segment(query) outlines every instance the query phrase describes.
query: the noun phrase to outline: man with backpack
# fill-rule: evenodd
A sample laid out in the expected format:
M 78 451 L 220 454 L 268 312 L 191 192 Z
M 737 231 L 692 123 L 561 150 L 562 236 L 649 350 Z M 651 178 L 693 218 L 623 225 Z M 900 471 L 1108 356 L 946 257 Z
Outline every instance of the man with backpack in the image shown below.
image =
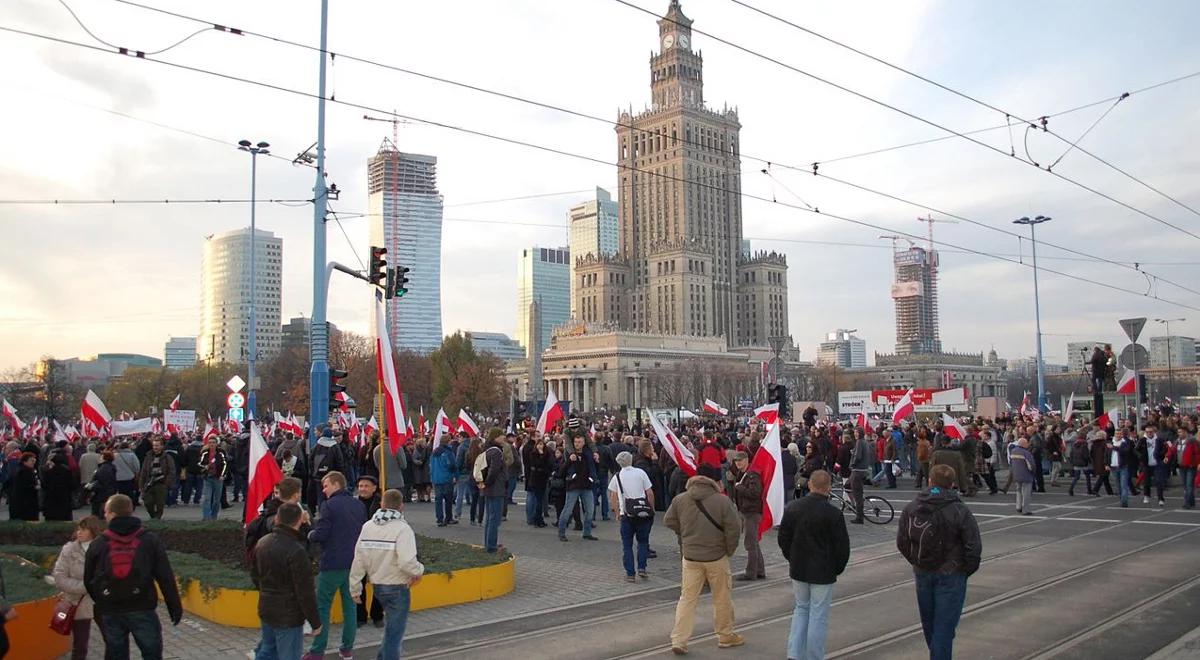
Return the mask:
M 953 468 L 940 463 L 931 468 L 929 490 L 918 494 L 905 508 L 900 517 L 896 543 L 899 550 L 913 567 L 919 613 L 926 642 L 930 652 L 930 660 L 948 660 L 953 657 L 953 641 L 966 596 L 967 579 L 979 569 L 982 546 L 979 528 L 970 510 L 959 498 L 954 486 L 956 479 Z
M 182 617 L 182 606 L 174 575 L 164 546 L 155 534 L 144 529 L 140 519 L 133 516 L 133 502 L 127 495 L 119 494 L 110 496 L 103 507 L 108 529 L 90 544 L 86 554 L 84 572 L 84 586 L 94 602 L 94 610 L 102 630 L 106 648 L 105 657 L 116 660 L 129 659 L 129 638 L 131 634 L 143 658 L 147 660 L 161 659 L 163 650 L 161 625 L 155 611 L 158 604 L 158 591 L 162 592 L 172 624 L 178 625 Z
M 287 503 L 300 504 L 302 485 L 300 480 L 294 477 L 285 477 L 275 486 L 273 496 L 263 503 L 261 513 L 247 525 L 244 534 L 247 566 L 252 566 L 254 562 L 254 550 L 259 540 L 266 536 L 273 530 L 276 523 L 276 516 L 281 506 Z M 302 539 L 306 539 L 308 532 L 312 530 L 308 512 L 303 510 L 303 518 L 299 530 Z

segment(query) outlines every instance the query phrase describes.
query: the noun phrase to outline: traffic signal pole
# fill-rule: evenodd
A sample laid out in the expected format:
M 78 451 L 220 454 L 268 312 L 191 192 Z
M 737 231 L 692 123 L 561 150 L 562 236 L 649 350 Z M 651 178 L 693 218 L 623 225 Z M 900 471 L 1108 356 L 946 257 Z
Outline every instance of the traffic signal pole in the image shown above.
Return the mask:
M 326 229 L 325 225 L 328 191 L 325 180 L 325 143 L 327 43 L 328 23 L 328 0 L 321 0 L 320 19 L 320 31 L 318 109 L 316 154 L 317 158 L 313 203 L 313 308 L 310 333 L 310 386 L 309 447 L 316 444 L 318 427 L 328 421 L 329 376 L 328 357 L 328 331 L 326 315 L 326 293 L 328 278 L 326 267 Z

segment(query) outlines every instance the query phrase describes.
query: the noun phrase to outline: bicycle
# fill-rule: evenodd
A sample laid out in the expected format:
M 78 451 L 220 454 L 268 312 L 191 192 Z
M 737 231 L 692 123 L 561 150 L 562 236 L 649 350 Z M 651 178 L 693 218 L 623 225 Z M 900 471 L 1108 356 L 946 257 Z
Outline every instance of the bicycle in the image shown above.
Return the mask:
M 889 524 L 895 516 L 893 505 L 883 497 L 875 495 L 864 495 L 863 516 L 869 522 L 880 525 Z M 854 505 L 847 493 L 848 479 L 841 478 L 830 493 L 830 501 L 831 505 L 840 507 L 841 511 L 854 511 Z

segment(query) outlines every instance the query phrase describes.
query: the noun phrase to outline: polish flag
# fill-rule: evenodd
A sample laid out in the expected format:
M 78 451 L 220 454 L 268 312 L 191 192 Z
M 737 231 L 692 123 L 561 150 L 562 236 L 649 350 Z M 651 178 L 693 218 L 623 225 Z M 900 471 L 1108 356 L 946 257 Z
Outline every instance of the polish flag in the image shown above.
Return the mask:
M 1110 425 L 1116 428 L 1120 422 L 1121 412 L 1119 408 L 1116 408 L 1098 417 L 1094 422 L 1099 425 L 1101 429 L 1107 429 Z
M 1064 414 L 1063 421 L 1066 422 L 1070 422 L 1073 417 L 1074 413 L 1074 391 L 1070 395 L 1068 403 Z
M 368 421 L 365 428 L 366 434 L 368 436 L 372 433 L 378 432 L 379 428 L 376 420 L 373 414 Z
M 466 432 L 469 437 L 475 437 L 479 435 L 479 427 L 469 415 L 466 410 L 460 410 L 457 422 L 457 431 Z
M 228 432 L 235 435 L 241 432 L 241 424 L 235 420 L 231 418 L 227 418 L 226 425 Z
M 445 413 L 444 409 L 440 408 L 435 419 L 434 430 L 433 445 L 436 447 L 444 433 L 451 433 L 452 431 L 448 418 Z
M 662 446 L 677 465 L 684 473 L 689 478 L 696 475 L 696 459 L 683 443 L 668 429 L 659 421 L 656 415 L 650 413 L 649 417 L 653 428 Z
M 247 525 L 257 516 L 260 506 L 271 497 L 275 486 L 284 478 L 280 469 L 262 436 L 257 424 L 251 424 L 251 430 L 249 450 L 249 468 L 245 503 L 244 524 Z
M 543 435 L 552 431 L 555 427 L 557 423 L 563 419 L 563 413 L 558 400 L 552 389 L 547 395 L 543 409 L 537 423 L 537 431 Z
M 5 398 L 2 403 L 3 414 L 12 428 L 17 438 L 20 437 L 26 426 L 20 419 L 15 408 Z
M 754 410 L 755 418 L 760 420 L 769 425 L 773 425 L 778 421 L 779 413 L 779 403 L 772 403 L 764 405 Z
M 177 394 L 176 396 L 170 404 L 169 409 L 173 411 L 178 410 L 178 406 L 180 405 L 180 394 Z
M 98 430 L 106 429 L 111 422 L 112 418 L 104 404 L 98 396 L 93 391 L 89 389 L 81 405 L 81 414 L 87 420 Z
M 1132 370 L 1125 370 L 1117 386 L 1117 393 L 1124 395 L 1132 395 L 1136 393 L 1136 373 Z
M 211 420 L 206 424 L 204 433 L 202 437 L 203 441 L 206 442 L 212 437 L 218 437 L 218 430 L 212 425 Z
M 428 422 L 425 417 L 423 411 L 423 405 L 419 410 L 418 422 L 417 426 L 419 434 L 422 436 L 427 436 L 429 432 L 428 426 Z
M 958 421 L 946 413 L 942 413 L 943 422 L 944 426 L 943 431 L 945 435 L 951 438 L 956 438 L 961 440 L 965 440 L 967 435 L 965 430 Z
M 53 424 L 55 431 L 53 440 L 56 442 L 61 440 L 64 441 L 70 441 L 66 433 L 56 420 L 54 420 Z
M 856 426 L 862 427 L 864 431 L 870 432 L 871 428 L 867 412 L 864 410 L 859 414 Z
M 892 423 L 897 426 L 905 419 L 915 412 L 915 406 L 913 400 L 913 389 L 910 388 L 898 402 L 893 413 Z
M 406 423 L 400 420 L 407 420 L 403 405 L 402 394 L 397 378 L 392 355 L 392 345 L 387 333 L 385 313 L 381 296 L 377 294 L 375 299 L 377 375 L 382 389 L 386 430 L 390 450 L 394 455 L 410 439 Z
M 762 503 L 762 516 L 758 529 L 758 536 L 760 540 L 765 531 L 777 526 L 781 523 L 784 509 L 784 494 L 780 431 L 780 425 L 774 424 L 769 427 L 768 434 L 753 457 L 750 468 L 760 474 L 763 482 Z
M 595 423 L 592 423 L 590 427 L 588 432 L 588 436 L 590 440 L 595 441 L 596 433 Z
M 415 431 L 412 423 L 411 419 L 406 419 L 406 427 L 409 437 L 416 437 Z
M 151 424 L 151 433 L 157 435 L 161 434 L 162 430 L 161 420 L 157 417 L 153 417 Z M 57 421 L 55 421 L 55 425 L 57 429 Z
M 74 442 L 80 438 L 80 434 L 78 430 L 72 425 L 68 425 L 65 430 L 68 441 Z
M 1022 402 L 1018 412 L 1020 415 L 1024 415 L 1029 405 L 1029 393 L 1024 391 Z
M 348 439 L 357 446 L 362 444 L 362 430 L 356 417 L 348 429 Z
M 703 411 L 724 416 L 728 414 L 728 409 L 722 407 L 718 404 L 710 399 L 704 399 Z

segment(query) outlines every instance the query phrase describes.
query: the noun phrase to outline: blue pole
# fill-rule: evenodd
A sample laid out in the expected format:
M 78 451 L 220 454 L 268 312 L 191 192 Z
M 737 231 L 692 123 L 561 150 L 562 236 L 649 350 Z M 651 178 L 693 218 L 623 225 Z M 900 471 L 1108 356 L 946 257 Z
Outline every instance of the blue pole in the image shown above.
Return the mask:
M 1045 390 L 1042 333 L 1040 323 L 1040 302 L 1038 282 L 1037 254 L 1036 249 L 1036 223 L 1030 224 L 1032 249 L 1035 295 L 1035 308 L 1037 367 L 1038 404 L 1040 413 L 1044 413 L 1046 409 L 1046 394 Z
M 257 355 L 256 340 L 257 331 L 256 318 L 256 299 L 257 295 L 256 276 L 256 165 L 257 151 L 251 150 L 252 166 L 251 197 L 250 242 L 250 306 L 249 315 L 250 329 L 248 367 L 248 373 L 249 389 L 247 403 L 248 419 L 255 419 L 256 390 L 255 381 L 255 363 Z
M 329 382 L 328 349 L 328 336 L 326 320 L 326 241 L 325 218 L 327 206 L 327 191 L 325 179 L 325 114 L 328 0 L 321 0 L 320 36 L 316 180 L 314 185 L 313 309 L 311 320 L 310 349 L 311 368 L 310 375 L 310 390 L 309 441 L 310 447 L 316 443 L 318 426 L 328 421 Z

